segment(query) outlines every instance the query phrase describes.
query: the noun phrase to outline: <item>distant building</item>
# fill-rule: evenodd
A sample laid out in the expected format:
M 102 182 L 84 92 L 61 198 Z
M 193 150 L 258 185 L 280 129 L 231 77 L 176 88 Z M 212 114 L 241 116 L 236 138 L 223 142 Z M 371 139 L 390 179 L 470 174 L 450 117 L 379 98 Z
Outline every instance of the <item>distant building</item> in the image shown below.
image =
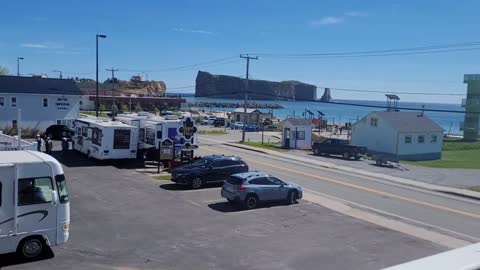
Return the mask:
M 464 83 L 467 83 L 467 95 L 462 104 L 465 108 L 465 118 L 463 124 L 464 140 L 471 141 L 477 141 L 479 137 L 480 133 L 480 74 L 464 74 Z
M 6 76 L 0 76 L 0 128 L 17 127 L 18 123 L 18 109 L 21 109 L 21 128 L 35 128 L 40 130 L 44 130 L 51 125 L 58 124 L 71 125 L 74 119 L 79 118 L 79 112 L 80 90 L 76 85 L 74 81 L 70 79 L 59 79 L 32 77 Z
M 376 153 L 388 155 L 403 160 L 432 160 L 441 158 L 443 135 L 444 130 L 432 120 L 420 112 L 410 112 L 389 111 L 385 112 L 372 112 L 367 115 L 352 125 L 352 144 L 354 145 L 367 147 L 369 151 Z
M 259 125 L 261 121 L 261 117 L 262 113 L 260 110 L 256 109 L 247 108 L 246 113 L 246 124 L 254 124 Z M 244 122 L 244 108 L 236 108 L 232 113 L 232 121 L 235 122 Z
M 312 120 L 300 118 L 287 118 L 284 123 L 282 133 L 282 147 L 290 149 L 311 149 L 312 139 Z

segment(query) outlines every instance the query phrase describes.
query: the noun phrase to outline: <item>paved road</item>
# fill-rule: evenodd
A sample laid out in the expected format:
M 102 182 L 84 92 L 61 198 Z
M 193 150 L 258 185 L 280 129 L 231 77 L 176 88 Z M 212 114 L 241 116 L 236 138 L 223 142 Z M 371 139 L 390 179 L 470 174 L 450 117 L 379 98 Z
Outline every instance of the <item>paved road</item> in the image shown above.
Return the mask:
M 236 155 L 242 157 L 253 169 L 271 173 L 282 178 L 296 182 L 314 193 L 330 196 L 370 209 L 382 211 L 383 214 L 406 218 L 411 223 L 433 228 L 437 231 L 473 242 L 480 242 L 480 202 L 432 192 L 411 188 L 381 180 L 339 172 L 331 169 L 322 168 L 260 153 L 219 144 L 217 141 L 203 139 L 203 143 L 208 144 L 200 147 L 203 154 L 215 154 Z
M 72 269 L 270 269 L 378 269 L 443 251 L 445 247 L 346 216 L 306 201 L 293 206 L 273 205 L 253 211 L 243 211 L 230 205 L 220 197 L 218 187 L 192 191 L 182 189 L 168 181 L 157 181 L 124 167 L 132 164 L 122 164 L 118 167 L 106 165 L 98 166 L 70 152 L 64 162 L 64 169 L 69 181 L 72 208 L 71 240 L 65 245 L 53 248 L 53 254 L 44 260 L 28 263 L 16 260 L 11 256 L 0 256 L 0 265 L 8 269 L 37 270 Z M 222 150 L 216 147 L 211 150 Z M 250 158 L 252 154 L 244 154 Z

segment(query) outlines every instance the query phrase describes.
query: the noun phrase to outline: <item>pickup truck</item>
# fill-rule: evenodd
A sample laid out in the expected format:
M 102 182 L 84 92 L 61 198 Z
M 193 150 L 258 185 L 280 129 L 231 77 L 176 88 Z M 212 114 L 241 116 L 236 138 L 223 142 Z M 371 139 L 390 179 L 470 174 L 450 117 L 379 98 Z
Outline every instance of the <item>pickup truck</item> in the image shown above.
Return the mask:
M 351 159 L 352 157 L 356 160 L 360 159 L 362 155 L 366 154 L 367 150 L 365 147 L 361 147 L 352 145 L 349 145 L 347 140 L 335 139 L 327 139 L 321 142 L 317 142 L 313 143 L 312 148 L 314 155 L 341 155 L 345 159 Z

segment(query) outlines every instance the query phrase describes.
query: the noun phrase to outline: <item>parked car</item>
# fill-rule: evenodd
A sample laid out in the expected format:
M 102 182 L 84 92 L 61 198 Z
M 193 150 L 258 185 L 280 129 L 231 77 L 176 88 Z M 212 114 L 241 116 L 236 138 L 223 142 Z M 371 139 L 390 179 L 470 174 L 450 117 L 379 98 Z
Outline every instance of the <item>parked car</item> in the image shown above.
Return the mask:
M 259 127 L 257 125 L 253 124 L 249 124 L 245 127 L 245 131 L 250 132 L 254 132 L 259 130 Z
M 289 204 L 295 204 L 303 195 L 303 188 L 297 184 L 281 180 L 268 174 L 256 172 L 247 172 L 230 176 L 224 183 L 221 192 L 221 196 L 227 199 L 231 203 L 241 203 L 245 208 L 250 209 L 256 208 L 261 202 L 280 201 L 285 201 Z
M 360 159 L 364 155 L 366 154 L 367 150 L 365 147 L 354 146 L 349 144 L 348 140 L 336 139 L 328 139 L 321 142 L 317 142 L 313 143 L 312 148 L 314 155 L 341 155 L 345 159 L 350 159 L 352 156 L 356 160 Z
M 207 116 L 204 116 L 202 120 L 202 123 L 200 124 L 204 125 L 208 125 L 208 123 L 209 121 Z
M 231 129 L 243 129 L 243 122 L 235 122 L 231 124 Z
M 71 139 L 72 136 L 74 136 L 74 131 L 68 128 L 67 126 L 63 125 L 52 125 L 48 127 L 45 132 L 46 136 L 50 137 L 50 139 L 55 140 L 62 140 L 64 137 L 68 139 Z
M 213 123 L 214 127 L 224 127 L 226 123 L 225 118 L 219 117 L 215 119 Z
M 171 173 L 171 180 L 177 184 L 188 185 L 193 189 L 197 189 L 208 183 L 222 182 L 229 178 L 230 175 L 244 172 L 248 172 L 249 167 L 241 158 L 233 156 L 211 155 L 212 156 L 207 156 L 185 165 L 174 168 Z

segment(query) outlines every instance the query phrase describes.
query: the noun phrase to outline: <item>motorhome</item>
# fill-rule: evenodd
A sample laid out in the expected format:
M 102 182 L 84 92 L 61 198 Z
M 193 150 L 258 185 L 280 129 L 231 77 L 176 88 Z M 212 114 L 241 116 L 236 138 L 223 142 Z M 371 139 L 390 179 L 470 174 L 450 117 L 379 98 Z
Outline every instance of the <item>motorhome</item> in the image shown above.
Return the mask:
M 143 154 L 143 156 L 149 159 L 157 159 L 160 143 L 166 139 L 170 139 L 174 144 L 184 150 L 185 154 L 179 154 L 179 156 L 189 156 L 193 157 L 193 150 L 196 146 L 198 142 L 195 124 L 193 120 L 189 117 L 180 119 L 175 115 L 157 116 L 147 113 L 142 112 L 135 114 L 121 114 L 116 117 L 116 119 L 126 124 L 138 126 L 139 128 L 139 135 L 138 139 L 139 143 L 139 149 Z M 190 155 L 185 155 L 186 151 L 188 151 Z
M 73 141 L 74 149 L 86 155 L 90 158 L 94 158 L 100 160 L 125 159 L 133 159 L 137 157 L 138 139 L 138 128 L 134 126 L 122 123 L 122 122 L 96 118 L 81 118 L 75 120 L 74 124 L 75 128 L 75 133 Z
M 21 256 L 29 259 L 41 256 L 46 246 L 53 246 L 65 243 L 69 239 L 70 209 L 69 197 L 66 180 L 61 164 L 51 156 L 37 151 L 0 151 L 0 254 L 16 252 Z

